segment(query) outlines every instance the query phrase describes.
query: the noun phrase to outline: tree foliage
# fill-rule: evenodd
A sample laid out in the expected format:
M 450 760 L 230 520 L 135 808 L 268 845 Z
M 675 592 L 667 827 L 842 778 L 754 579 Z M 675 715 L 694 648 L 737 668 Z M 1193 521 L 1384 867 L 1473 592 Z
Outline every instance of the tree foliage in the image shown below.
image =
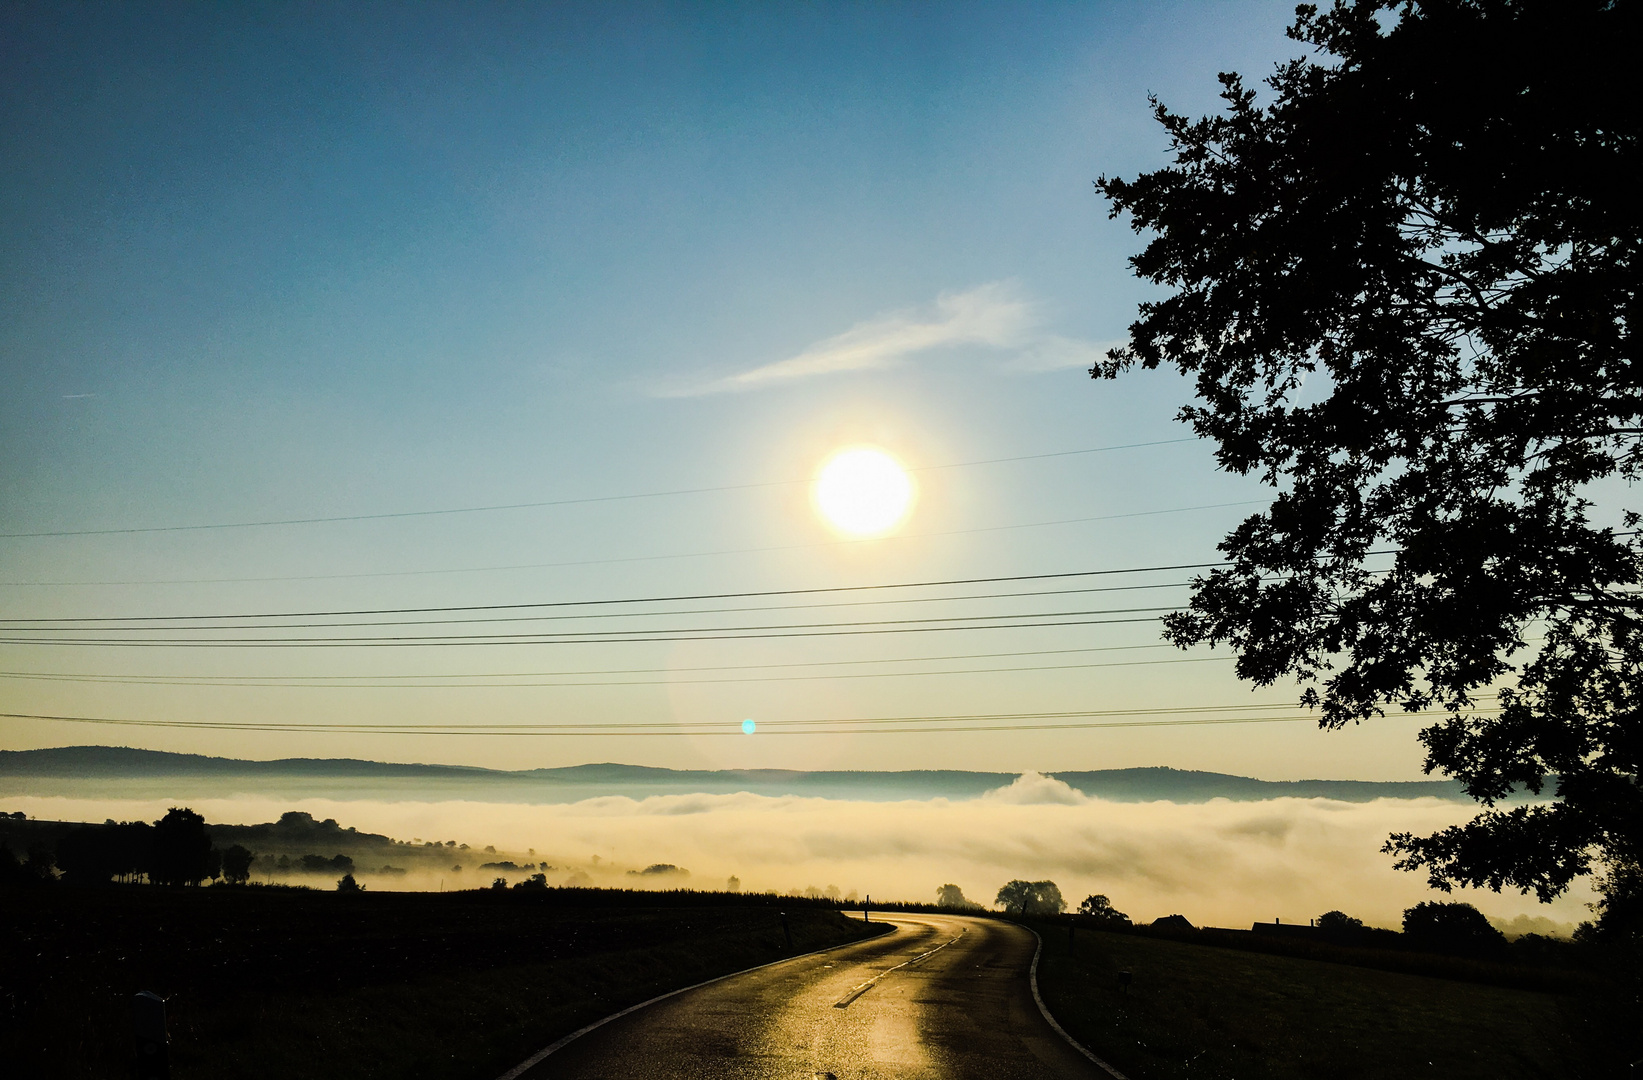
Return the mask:
M 1403 710 L 1441 716 L 1421 733 L 1428 770 L 1455 775 L 1484 807 L 1471 822 L 1423 837 L 1400 833 L 1387 843 L 1405 869 L 1425 869 L 1433 885 L 1511 886 L 1552 899 L 1598 860 L 1635 863 L 1640 849 L 1643 679 L 1643 551 L 1630 484 L 1643 476 L 1643 365 L 1638 364 L 1640 119 L 1630 75 L 1640 41 L 1638 4 L 1577 0 L 1344 0 L 1326 12 L 1302 6 L 1289 35 L 1317 53 L 1280 66 L 1260 95 L 1236 75 L 1222 74 L 1223 113 L 1194 121 L 1153 103 L 1172 144 L 1173 165 L 1128 181 L 1103 177 L 1097 186 L 1149 241 L 1132 266 L 1169 293 L 1143 306 L 1128 343 L 1091 371 L 1109 379 L 1132 367 L 1172 366 L 1195 381 L 1197 400 L 1180 415 L 1216 445 L 1219 465 L 1277 489 L 1269 508 L 1248 518 L 1221 543 L 1229 565 L 1197 580 L 1190 608 L 1167 619 L 1167 636 L 1181 646 L 1231 644 L 1240 676 L 1263 686 L 1292 676 L 1329 729 Z M 1523 788 L 1546 797 L 1526 806 L 1505 802 Z
M 1418 946 L 1436 951 L 1468 955 L 1482 955 L 1501 951 L 1508 944 L 1503 934 L 1474 906 L 1464 903 L 1422 902 L 1404 911 L 1402 925 L 1404 934 Z
M 194 885 L 211 875 L 212 849 L 204 818 L 190 809 L 173 807 L 153 826 L 152 833 L 149 876 L 153 883 L 171 885 Z
M 1033 915 L 1058 914 L 1065 910 L 1066 905 L 1058 886 L 1052 881 L 1028 881 L 1015 878 L 999 889 L 995 901 L 1008 913 L 1019 915 Z
M 250 850 L 239 844 L 234 844 L 222 853 L 221 860 L 222 875 L 229 884 L 245 884 L 249 879 L 255 856 Z
M 1130 917 L 1113 906 L 1105 894 L 1091 894 L 1080 902 L 1077 909 L 1078 914 L 1098 918 L 1104 921 L 1126 925 L 1131 923 Z

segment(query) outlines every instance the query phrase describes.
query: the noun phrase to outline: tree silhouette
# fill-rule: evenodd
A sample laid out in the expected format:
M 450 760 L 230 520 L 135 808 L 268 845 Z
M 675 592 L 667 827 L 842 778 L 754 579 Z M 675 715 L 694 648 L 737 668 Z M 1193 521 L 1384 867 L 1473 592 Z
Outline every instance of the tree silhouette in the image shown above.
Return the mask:
M 242 845 L 234 844 L 221 854 L 222 873 L 225 880 L 231 884 L 243 884 L 249 880 L 252 864 L 255 857 L 253 853 Z
M 1623 862 L 1609 867 L 1605 878 L 1599 884 L 1601 899 L 1592 906 L 1597 916 L 1593 923 L 1583 924 L 1577 931 L 1577 940 L 1613 943 L 1627 942 L 1643 945 L 1643 866 L 1636 862 Z
M 1475 955 L 1497 952 L 1506 946 L 1506 938 L 1474 906 L 1464 903 L 1422 902 L 1405 911 L 1403 917 L 1403 932 L 1414 944 L 1433 951 Z
M 1315 922 L 1318 929 L 1328 935 L 1341 936 L 1348 936 L 1362 930 L 1365 925 L 1362 920 L 1349 916 L 1338 910 L 1333 910 L 1318 917 Z
M 1065 910 L 1066 905 L 1058 887 L 1053 881 L 1028 881 L 1015 879 L 1002 886 L 994 900 L 1008 912 L 1020 915 L 1058 914 Z
M 1289 35 L 1323 55 L 1279 66 L 1265 107 L 1237 75 L 1222 75 L 1225 114 L 1194 121 L 1153 105 L 1173 144 L 1174 166 L 1128 181 L 1103 177 L 1097 186 L 1150 242 L 1131 262 L 1139 276 L 1173 291 L 1143 306 L 1128 343 L 1091 370 L 1099 378 L 1166 363 L 1195 378 L 1198 401 L 1181 411 L 1229 471 L 1257 476 L 1277 490 L 1269 509 L 1248 518 L 1221 543 L 1231 565 L 1197 580 L 1190 609 L 1167 618 L 1167 637 L 1179 645 L 1231 643 L 1239 676 L 1264 686 L 1294 676 L 1327 729 L 1372 719 L 1387 710 L 1436 710 L 1447 716 L 1421 732 L 1428 770 L 1454 775 L 1485 808 L 1469 823 L 1423 837 L 1399 833 L 1387 843 L 1403 869 L 1425 869 L 1432 885 L 1512 886 L 1550 900 L 1599 860 L 1636 863 L 1643 840 L 1640 715 L 1643 698 L 1643 541 L 1625 484 L 1643 477 L 1643 372 L 1635 346 L 1643 224 L 1633 186 L 1643 155 L 1632 77 L 1643 7 L 1592 0 L 1344 0 L 1325 13 L 1303 5 Z M 1553 794 L 1532 805 L 1499 805 L 1516 788 Z
M 980 909 L 981 906 L 965 897 L 960 886 L 948 883 L 937 887 L 937 907 L 960 909 Z
M 357 882 L 352 873 L 342 875 L 344 876 L 337 881 L 336 888 L 338 892 L 349 893 L 356 893 L 365 891 L 365 886 Z
M 151 863 L 149 873 L 151 881 L 159 884 L 178 885 L 194 885 L 209 876 L 212 849 L 203 817 L 189 809 L 173 807 L 153 828 Z
M 1092 894 L 1081 901 L 1077 910 L 1079 914 L 1099 918 L 1105 921 L 1127 925 L 1131 922 L 1129 916 L 1113 907 L 1108 897 L 1101 894 Z

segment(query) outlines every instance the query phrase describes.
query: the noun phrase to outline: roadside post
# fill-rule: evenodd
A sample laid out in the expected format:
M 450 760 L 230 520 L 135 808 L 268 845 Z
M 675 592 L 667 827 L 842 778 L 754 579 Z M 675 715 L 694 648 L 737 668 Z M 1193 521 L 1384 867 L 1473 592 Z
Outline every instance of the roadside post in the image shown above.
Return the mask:
M 166 1027 L 165 1000 L 148 990 L 134 995 L 132 1013 L 136 1052 L 134 1072 L 137 1080 L 169 1080 L 169 1042 Z
M 863 903 L 863 923 L 869 922 L 870 894 L 867 894 Z
M 792 951 L 793 947 L 793 941 L 791 935 L 790 928 L 786 912 L 781 912 L 780 915 L 784 937 L 788 951 Z

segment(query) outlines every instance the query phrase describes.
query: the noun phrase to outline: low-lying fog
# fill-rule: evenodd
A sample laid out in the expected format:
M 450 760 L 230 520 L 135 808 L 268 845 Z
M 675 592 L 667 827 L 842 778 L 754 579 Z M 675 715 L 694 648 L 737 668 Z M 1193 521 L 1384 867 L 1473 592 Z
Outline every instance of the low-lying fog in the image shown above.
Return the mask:
M 498 876 L 477 863 L 512 858 L 550 863 L 549 883 L 720 889 L 735 875 L 743 890 L 871 895 L 877 899 L 933 901 L 937 885 L 956 882 L 970 899 L 988 903 L 1009 878 L 1053 879 L 1071 905 L 1090 892 L 1107 893 L 1115 906 L 1141 921 L 1177 912 L 1199 925 L 1244 926 L 1255 920 L 1303 921 L 1336 908 L 1377 925 L 1397 927 L 1402 909 L 1424 899 L 1442 899 L 1417 875 L 1396 871 L 1379 847 L 1393 831 L 1427 832 L 1470 817 L 1472 806 L 1434 799 L 1381 800 L 1365 803 L 1287 798 L 1256 802 L 1118 803 L 1088 798 L 1060 781 L 1031 773 L 976 800 L 870 802 L 744 794 L 598 798 L 558 805 L 271 798 L 255 795 L 189 801 L 209 822 L 266 823 L 293 809 L 399 839 L 451 839 L 470 845 L 462 872 L 418 872 L 401 877 L 376 877 L 364 866 L 359 879 L 375 889 L 474 888 Z M 1565 932 L 1588 915 L 1584 889 L 1547 906 L 1514 893 L 1459 890 L 1454 894 L 1500 920 L 1520 919 L 1513 929 Z M 46 820 L 155 820 L 172 804 L 166 800 L 6 797 L 6 807 Z M 652 864 L 676 864 L 689 876 L 629 874 Z

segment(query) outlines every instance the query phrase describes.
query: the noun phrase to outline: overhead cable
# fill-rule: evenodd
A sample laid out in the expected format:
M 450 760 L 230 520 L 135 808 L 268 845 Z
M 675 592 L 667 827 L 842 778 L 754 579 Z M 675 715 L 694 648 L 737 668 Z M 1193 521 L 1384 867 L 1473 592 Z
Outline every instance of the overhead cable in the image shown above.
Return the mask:
M 395 512 L 158 526 L 0 533 L 0 539 L 14 539 L 163 533 L 287 526 L 444 516 L 639 500 L 709 493 L 791 486 L 810 483 L 810 478 L 790 480 L 759 482 L 601 496 Z M 1053 458 L 1198 441 L 1193 438 L 1180 438 L 1058 452 L 963 462 L 907 469 L 914 472 Z

